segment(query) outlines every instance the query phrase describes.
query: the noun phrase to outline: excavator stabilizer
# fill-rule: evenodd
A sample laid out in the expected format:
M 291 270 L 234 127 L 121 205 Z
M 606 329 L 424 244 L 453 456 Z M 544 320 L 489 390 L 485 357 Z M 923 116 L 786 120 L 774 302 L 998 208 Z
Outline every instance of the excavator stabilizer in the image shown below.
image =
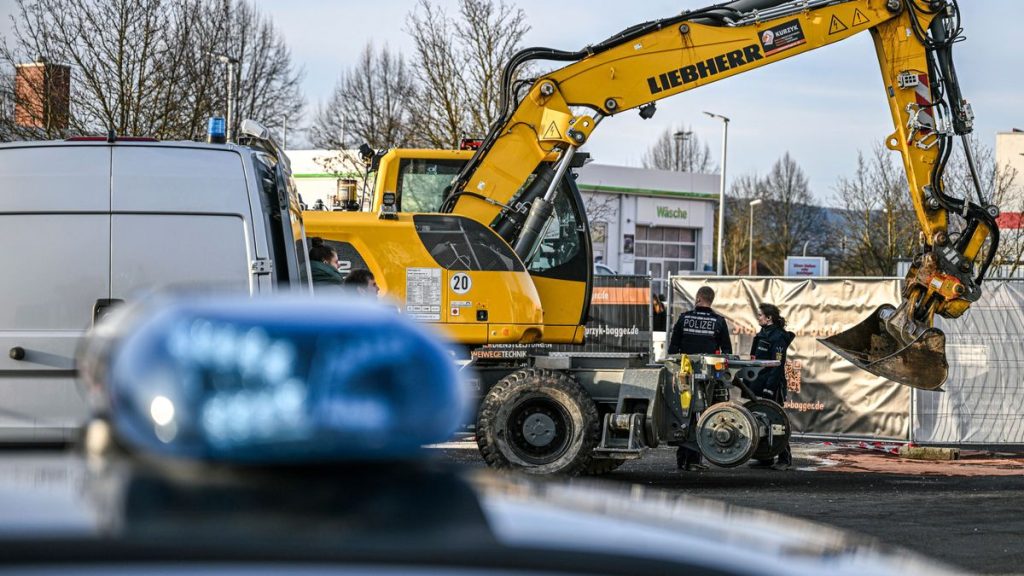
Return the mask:
M 924 390 L 940 390 L 947 376 L 948 368 L 945 352 L 945 335 L 941 330 L 932 327 L 924 329 L 906 344 L 890 332 L 890 319 L 896 315 L 896 309 L 890 305 L 883 305 L 865 320 L 845 331 L 818 341 L 859 368 L 897 383 Z

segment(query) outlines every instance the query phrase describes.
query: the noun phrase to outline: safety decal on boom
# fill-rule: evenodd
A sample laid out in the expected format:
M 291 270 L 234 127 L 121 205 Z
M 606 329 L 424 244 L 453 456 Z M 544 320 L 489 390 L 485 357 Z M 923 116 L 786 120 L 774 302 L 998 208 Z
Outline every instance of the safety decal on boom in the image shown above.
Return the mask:
M 760 39 L 765 56 L 769 56 L 782 51 L 804 44 L 806 41 L 803 31 L 798 20 L 792 20 L 765 30 L 761 32 Z
M 562 137 L 555 122 L 553 120 L 545 131 L 543 135 L 543 139 L 548 140 L 557 140 L 562 139 Z
M 870 22 L 869 18 L 862 13 L 859 9 L 855 9 L 854 15 L 852 23 L 853 26 L 858 26 L 866 24 Z
M 918 83 L 915 88 L 915 94 L 916 114 L 911 120 L 913 129 L 909 137 L 908 144 L 912 144 L 916 133 L 922 137 L 928 136 L 935 130 L 936 124 L 932 107 L 931 92 L 928 74 L 918 74 Z
M 836 34 L 848 30 L 848 26 L 847 26 L 834 14 L 831 19 L 829 30 L 829 35 Z

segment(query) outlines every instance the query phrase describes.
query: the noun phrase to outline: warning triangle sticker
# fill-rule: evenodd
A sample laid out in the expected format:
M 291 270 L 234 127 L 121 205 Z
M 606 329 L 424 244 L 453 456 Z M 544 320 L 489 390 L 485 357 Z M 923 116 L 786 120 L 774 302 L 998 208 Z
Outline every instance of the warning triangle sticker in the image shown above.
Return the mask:
M 833 15 L 830 24 L 829 35 L 835 34 L 841 32 L 848 30 L 848 27 L 839 20 L 837 16 Z
M 858 9 L 855 9 L 855 11 L 852 23 L 853 26 L 857 26 L 869 23 L 869 19 Z
M 554 121 L 552 121 L 546 131 L 544 132 L 543 137 L 545 139 L 561 139 L 562 137 Z

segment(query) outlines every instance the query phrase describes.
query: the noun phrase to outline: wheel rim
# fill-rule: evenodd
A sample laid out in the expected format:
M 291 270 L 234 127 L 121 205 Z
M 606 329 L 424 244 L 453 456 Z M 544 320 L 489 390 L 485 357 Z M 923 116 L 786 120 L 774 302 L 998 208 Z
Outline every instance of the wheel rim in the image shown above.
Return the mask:
M 737 465 L 749 459 L 757 448 L 756 423 L 746 410 L 741 407 L 728 404 L 719 404 L 708 410 L 698 423 L 697 441 L 703 455 L 714 464 L 728 467 Z
M 511 408 L 505 432 L 511 448 L 519 458 L 530 464 L 541 465 L 555 461 L 565 453 L 569 445 L 574 430 L 570 415 L 561 404 L 547 397 L 536 396 L 524 399 Z

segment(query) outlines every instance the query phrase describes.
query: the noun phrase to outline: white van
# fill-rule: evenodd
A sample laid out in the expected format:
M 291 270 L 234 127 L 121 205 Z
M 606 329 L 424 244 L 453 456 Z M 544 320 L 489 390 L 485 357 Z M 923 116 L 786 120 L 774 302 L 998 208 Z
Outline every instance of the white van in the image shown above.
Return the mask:
M 286 159 L 270 140 L 249 136 L 243 146 L 108 139 L 75 139 L 59 142 L 29 142 L 0 145 L 0 293 L 4 303 L 0 308 L 0 443 L 71 440 L 88 412 L 75 384 L 74 357 L 79 338 L 107 308 L 144 290 L 171 285 L 212 284 L 250 294 L 272 291 L 281 286 L 309 283 L 304 278 L 306 251 L 297 199 Z

